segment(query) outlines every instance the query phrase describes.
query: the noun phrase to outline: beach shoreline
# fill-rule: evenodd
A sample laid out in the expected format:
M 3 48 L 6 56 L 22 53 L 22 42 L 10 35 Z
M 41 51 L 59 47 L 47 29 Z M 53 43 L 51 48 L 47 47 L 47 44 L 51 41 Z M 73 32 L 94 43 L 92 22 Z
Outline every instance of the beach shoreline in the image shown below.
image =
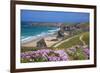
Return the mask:
M 55 40 L 55 41 L 52 39 L 57 39 L 57 35 L 55 31 L 55 33 L 51 35 L 42 36 L 35 38 L 34 38 L 29 41 L 27 41 L 21 42 L 21 47 L 36 47 L 38 41 L 42 39 L 44 39 L 45 43 L 46 43 L 47 47 L 49 47 L 58 42 L 59 42 L 59 40 Z

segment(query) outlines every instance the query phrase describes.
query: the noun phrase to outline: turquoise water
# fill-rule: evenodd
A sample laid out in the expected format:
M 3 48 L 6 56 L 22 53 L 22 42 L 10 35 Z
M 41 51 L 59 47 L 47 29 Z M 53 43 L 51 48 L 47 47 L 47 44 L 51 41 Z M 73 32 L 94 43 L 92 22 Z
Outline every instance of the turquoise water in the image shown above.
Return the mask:
M 54 27 L 40 26 L 31 26 L 30 23 L 21 23 L 21 41 L 27 41 L 37 38 L 45 36 L 50 35 L 54 33 L 58 30 L 60 29 L 58 27 Z

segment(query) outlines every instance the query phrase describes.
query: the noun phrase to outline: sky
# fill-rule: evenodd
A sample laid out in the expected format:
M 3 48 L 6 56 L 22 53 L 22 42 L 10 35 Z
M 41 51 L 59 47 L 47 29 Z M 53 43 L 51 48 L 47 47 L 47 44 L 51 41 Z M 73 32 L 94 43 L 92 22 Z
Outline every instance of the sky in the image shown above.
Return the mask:
M 42 11 L 28 10 L 21 10 L 21 21 L 26 21 L 39 22 L 60 22 L 73 23 L 87 22 L 89 22 L 89 13 L 77 12 L 62 12 L 58 11 L 60 12 L 56 11 Z

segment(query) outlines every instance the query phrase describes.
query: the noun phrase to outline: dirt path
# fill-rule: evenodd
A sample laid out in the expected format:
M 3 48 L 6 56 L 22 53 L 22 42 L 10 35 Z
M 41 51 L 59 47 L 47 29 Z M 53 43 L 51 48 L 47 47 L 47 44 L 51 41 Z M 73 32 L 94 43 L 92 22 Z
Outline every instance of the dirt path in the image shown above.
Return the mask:
M 53 46 L 54 47 L 56 47 L 62 44 L 63 43 L 68 41 L 80 35 L 77 35 L 75 36 L 62 41 L 59 43 Z
M 84 44 L 82 45 L 86 45 L 87 44 L 83 41 L 82 37 L 83 39 L 84 34 L 80 36 L 80 41 Z
M 59 43 L 58 43 L 52 47 L 56 47 L 60 45 L 65 42 L 66 42 L 80 35 L 77 35 L 75 36 L 62 41 Z M 83 39 L 84 34 L 82 34 L 79 38 L 79 40 L 84 44 L 82 45 L 86 45 L 87 44 L 83 41 L 82 37 Z

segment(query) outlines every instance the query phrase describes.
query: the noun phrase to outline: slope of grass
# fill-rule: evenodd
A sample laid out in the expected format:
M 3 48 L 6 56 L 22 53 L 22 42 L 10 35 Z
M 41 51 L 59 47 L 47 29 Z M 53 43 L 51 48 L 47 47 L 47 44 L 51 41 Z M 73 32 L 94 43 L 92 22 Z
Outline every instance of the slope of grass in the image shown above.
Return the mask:
M 80 24 L 80 26 L 85 27 L 89 27 L 89 23 L 88 22 L 86 23 Z
M 85 44 L 89 45 L 89 32 L 87 32 L 83 34 L 83 38 L 82 39 L 85 43 Z
M 85 53 L 84 53 L 82 48 L 78 48 L 77 47 L 76 52 L 72 53 L 74 54 L 67 52 L 71 60 L 83 60 L 87 59 L 87 57 Z
M 78 48 L 73 56 L 73 59 L 76 60 L 82 60 L 86 59 L 86 56 L 81 48 Z
M 80 36 L 83 35 L 82 41 L 83 40 L 88 46 L 89 44 L 89 32 L 85 32 L 81 34 L 80 34 L 76 37 L 72 36 L 75 38 L 70 39 L 70 40 L 63 43 L 56 47 L 57 48 L 62 49 L 71 47 L 77 45 L 83 44 L 84 43 L 80 40 Z
M 80 36 L 79 34 L 78 36 L 73 38 L 68 41 L 63 43 L 56 47 L 57 48 L 67 48 L 71 47 L 75 45 L 82 44 L 82 43 L 79 38 Z

